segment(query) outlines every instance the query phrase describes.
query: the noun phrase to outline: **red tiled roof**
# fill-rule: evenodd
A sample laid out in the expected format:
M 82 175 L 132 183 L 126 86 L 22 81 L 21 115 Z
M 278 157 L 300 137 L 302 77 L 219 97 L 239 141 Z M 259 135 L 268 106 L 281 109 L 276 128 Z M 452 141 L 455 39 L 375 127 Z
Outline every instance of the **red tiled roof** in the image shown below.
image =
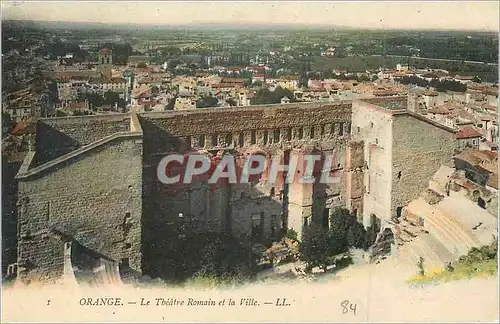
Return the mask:
M 265 67 L 263 66 L 251 66 L 246 68 L 248 70 L 265 70 Z
M 304 91 L 311 92 L 318 92 L 322 93 L 327 91 L 324 89 L 312 88 L 308 88 Z
M 496 189 L 498 189 L 498 174 L 491 174 L 487 182 L 487 185 Z
M 299 80 L 299 76 L 295 76 L 294 75 L 290 76 L 284 76 L 280 78 L 280 81 L 297 81 Z
M 431 96 L 438 96 L 438 93 L 435 91 L 429 90 L 427 90 L 423 92 L 422 95 Z
M 380 95 L 396 95 L 400 93 L 393 90 L 377 90 L 379 91 L 374 91 L 373 93 L 375 96 Z
M 87 108 L 87 104 L 84 102 L 74 102 L 72 103 L 71 103 L 69 108 L 73 110 L 80 109 L 85 109 Z
M 495 112 L 497 111 L 497 107 L 490 105 L 485 105 L 484 108 L 491 111 L 495 111 Z
M 101 49 L 100 54 L 103 55 L 110 55 L 111 53 L 112 52 L 108 49 L 104 48 L 105 49 Z
M 116 84 L 126 83 L 126 79 L 119 77 L 115 77 L 113 78 L 105 79 L 101 82 L 103 83 L 107 83 Z
M 485 141 L 484 143 L 491 148 L 498 148 L 498 144 L 495 143 L 490 141 Z
M 491 160 L 494 160 L 498 158 L 498 153 L 493 151 L 484 150 L 480 150 L 475 153 L 477 157 L 478 156 L 484 155 Z
M 154 72 L 154 68 L 150 68 L 146 67 L 147 68 L 135 68 L 134 71 L 138 73 L 152 73 Z
M 453 78 L 460 80 L 470 80 L 474 79 L 474 76 L 465 76 L 455 75 L 455 77 Z
M 450 114 L 450 111 L 444 107 L 439 106 L 439 107 L 432 108 L 428 109 L 428 113 L 435 114 L 447 115 Z
M 491 121 L 496 120 L 493 116 L 487 115 L 482 115 L 481 117 L 480 115 L 480 120 L 483 121 Z
M 214 88 L 234 88 L 238 87 L 238 84 L 225 83 L 222 83 L 218 84 L 212 84 L 211 87 Z
M 477 138 L 482 137 L 482 135 L 472 127 L 465 127 L 460 130 L 460 131 L 456 133 L 456 139 L 460 139 Z
M 17 135 L 22 135 L 26 133 L 27 126 L 25 122 L 23 121 L 19 121 L 15 126 L 12 132 L 12 135 L 19 136 Z
M 455 181 L 455 183 L 457 183 L 463 187 L 467 189 L 472 190 L 478 187 L 477 186 L 469 180 L 467 179 L 459 179 L 462 181 Z
M 230 83 L 243 84 L 248 79 L 238 78 L 222 78 L 221 83 Z

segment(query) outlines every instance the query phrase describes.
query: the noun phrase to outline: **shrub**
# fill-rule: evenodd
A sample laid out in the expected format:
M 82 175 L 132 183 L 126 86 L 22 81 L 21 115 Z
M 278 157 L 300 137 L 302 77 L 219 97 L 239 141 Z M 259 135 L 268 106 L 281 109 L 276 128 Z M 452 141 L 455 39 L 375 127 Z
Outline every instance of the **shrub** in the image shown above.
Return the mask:
M 348 245 L 351 247 L 361 248 L 365 248 L 365 246 L 367 239 L 367 232 L 362 224 L 356 221 L 354 221 L 354 222 L 348 229 L 347 237 Z
M 293 241 L 298 241 L 298 234 L 295 230 L 291 229 L 288 229 L 285 234 L 285 238 L 287 238 Z
M 181 229 L 176 233 L 172 233 L 168 242 L 165 242 L 165 259 L 158 266 L 159 276 L 165 279 L 177 282 L 196 277 L 224 279 L 231 278 L 249 278 L 253 273 L 253 261 L 250 247 L 234 237 L 228 234 L 222 234 L 210 232 L 193 232 Z
M 342 253 L 347 252 L 350 247 L 362 248 L 366 249 L 369 241 L 368 235 L 362 224 L 358 223 L 355 217 L 351 215 L 347 209 L 342 208 L 338 208 L 333 211 L 330 223 L 330 229 L 325 229 L 318 225 L 313 224 L 305 230 L 302 240 L 299 246 L 299 251 L 301 255 L 301 259 L 307 263 L 306 270 L 313 270 L 311 269 L 319 265 L 325 272 L 328 265 L 336 264 L 338 260 L 337 256 Z
M 299 246 L 299 250 L 301 254 L 301 259 L 306 262 L 306 271 L 308 272 L 317 266 L 321 267 L 325 271 L 330 262 L 330 257 L 332 256 L 331 237 L 330 233 L 328 231 L 317 225 L 312 225 L 304 231 L 303 240 Z
M 418 263 L 417 261 L 417 266 L 419 270 L 419 275 L 424 276 L 425 276 L 424 262 L 424 258 L 420 256 L 419 259 Z

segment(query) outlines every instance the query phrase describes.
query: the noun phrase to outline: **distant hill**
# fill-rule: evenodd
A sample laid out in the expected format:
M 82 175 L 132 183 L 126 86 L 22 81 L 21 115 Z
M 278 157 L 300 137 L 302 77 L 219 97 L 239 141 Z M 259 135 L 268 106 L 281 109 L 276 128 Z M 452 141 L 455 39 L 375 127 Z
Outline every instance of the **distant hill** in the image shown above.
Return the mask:
M 129 24 L 125 23 L 115 24 L 110 24 L 91 22 L 50 21 L 11 20 L 2 20 L 2 27 L 14 27 L 51 29 L 56 30 L 64 29 L 69 30 L 93 30 L 97 29 L 104 30 L 113 30 L 122 31 L 155 29 L 156 30 L 199 30 L 203 31 L 210 30 L 256 30 L 261 31 L 265 30 L 276 31 L 315 30 L 360 31 L 366 30 L 384 32 L 382 31 L 398 32 L 396 31 L 407 32 L 414 31 L 452 33 L 462 32 L 478 34 L 497 34 L 496 32 L 464 30 L 424 29 L 414 30 L 416 29 L 382 29 L 376 28 L 370 29 L 340 25 L 308 24 L 282 24 L 278 23 L 268 24 L 239 24 L 203 22 L 192 24 Z

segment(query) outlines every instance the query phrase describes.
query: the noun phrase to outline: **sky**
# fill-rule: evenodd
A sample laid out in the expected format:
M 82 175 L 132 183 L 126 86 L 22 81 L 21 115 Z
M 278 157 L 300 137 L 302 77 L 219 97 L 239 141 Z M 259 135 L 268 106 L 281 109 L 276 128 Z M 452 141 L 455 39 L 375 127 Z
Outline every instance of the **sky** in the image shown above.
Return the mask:
M 81 1 L 47 2 L 18 2 L 2 2 L 2 19 L 83 22 L 181 25 L 207 23 L 248 24 L 309 24 L 356 27 L 362 28 L 405 29 L 448 29 L 498 31 L 499 25 L 499 3 L 495 1 L 458 1 L 454 2 L 444 1 L 429 2 L 423 1 L 403 1 L 399 2 L 385 1 L 336 1 L 307 1 L 266 1 L 262 2 L 244 1 L 222 1 L 176 2 L 172 1 L 154 2 L 86 2 Z

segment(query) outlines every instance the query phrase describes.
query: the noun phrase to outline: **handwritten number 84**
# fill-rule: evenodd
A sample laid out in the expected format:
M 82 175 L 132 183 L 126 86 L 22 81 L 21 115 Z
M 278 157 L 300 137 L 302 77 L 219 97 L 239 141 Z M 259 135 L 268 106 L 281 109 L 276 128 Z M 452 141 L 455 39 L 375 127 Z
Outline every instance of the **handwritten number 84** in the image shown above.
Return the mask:
M 350 311 L 352 311 L 355 316 L 356 314 L 356 310 L 357 304 L 351 303 L 350 304 L 349 300 L 344 300 L 341 304 L 342 310 L 342 314 L 346 314 Z

